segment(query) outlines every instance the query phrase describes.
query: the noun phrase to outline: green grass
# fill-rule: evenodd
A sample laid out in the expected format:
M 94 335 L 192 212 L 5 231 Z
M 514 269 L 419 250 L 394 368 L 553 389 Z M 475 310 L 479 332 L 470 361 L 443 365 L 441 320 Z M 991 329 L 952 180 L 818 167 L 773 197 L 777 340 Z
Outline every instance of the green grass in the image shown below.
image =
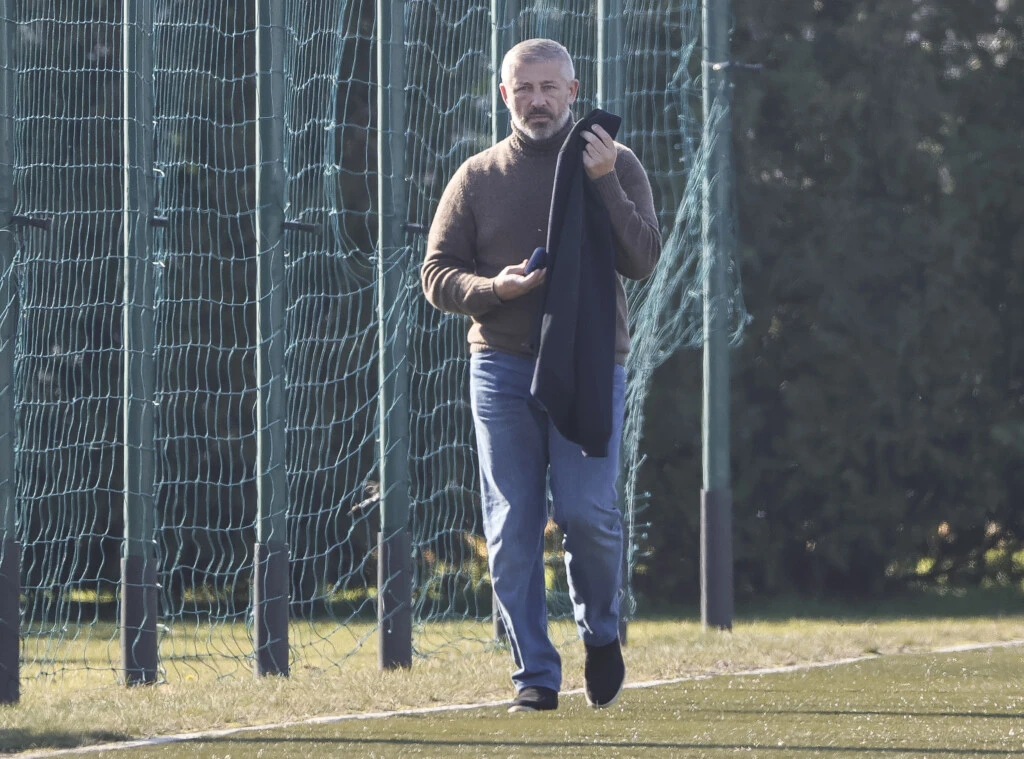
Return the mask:
M 430 657 L 416 659 L 410 671 L 378 672 L 376 665 L 376 640 L 370 627 L 332 632 L 310 628 L 293 640 L 301 644 L 289 678 L 255 678 L 234 659 L 221 670 L 214 661 L 187 658 L 184 647 L 168 670 L 167 682 L 154 687 L 125 688 L 116 683 L 104 634 L 93 637 L 100 651 L 91 670 L 69 670 L 61 677 L 24 677 L 20 704 L 0 709 L 0 752 L 85 745 L 130 738 L 302 720 L 319 716 L 493 701 L 510 697 L 510 656 L 483 641 L 488 625 L 468 623 L 429 627 L 417 637 L 417 649 L 433 651 Z M 636 737 L 660 752 L 661 719 L 682 725 L 683 746 L 697 740 L 732 746 L 750 746 L 753 739 L 728 732 L 703 735 L 712 713 L 733 714 L 729 722 L 747 720 L 732 699 L 749 683 L 760 682 L 780 699 L 775 681 L 818 683 L 826 671 L 761 678 L 736 677 L 734 673 L 755 668 L 820 662 L 878 653 L 882 658 L 857 667 L 884 667 L 913 658 L 890 656 L 965 643 L 1024 639 L 1024 612 L 1009 614 L 1002 605 L 961 615 L 947 598 L 931 602 L 931 613 L 901 604 L 842 615 L 802 603 L 790 614 L 782 604 L 765 613 L 738 615 L 734 632 L 701 631 L 698 620 L 665 618 L 632 622 L 626 655 L 630 682 L 714 674 L 720 677 L 655 691 L 630 691 L 622 709 L 595 716 L 582 705 L 581 697 L 569 696 L 555 720 L 559 731 L 543 740 L 577 743 L 606 735 L 602 727 L 653 719 L 652 738 Z M 391 756 L 403 751 L 428 756 L 457 752 L 442 741 L 470 742 L 486 735 L 486 748 L 500 745 L 511 723 L 484 726 L 484 719 L 508 720 L 503 711 L 491 709 L 462 715 L 478 727 L 460 734 L 456 714 L 402 720 L 402 725 L 438 724 L 437 747 L 419 750 L 420 737 L 409 738 L 413 743 L 382 743 L 384 736 L 396 735 L 393 720 L 356 723 L 360 732 L 344 734 L 370 742 L 350 755 Z M 1020 694 L 988 676 L 963 692 L 964 700 L 926 711 L 987 713 L 1003 691 Z M 807 694 L 811 717 L 799 710 L 802 685 L 778 703 L 788 707 L 769 717 L 772 724 L 786 725 L 787 736 L 800 736 L 799 725 L 825 709 L 811 688 Z M 582 655 L 569 624 L 555 623 L 554 639 L 563 640 L 564 690 L 582 687 Z M 196 744 L 161 748 L 169 756 L 256 756 L 258 750 L 247 733 L 237 739 L 249 748 L 210 748 L 196 754 Z M 850 695 L 862 691 L 881 708 L 884 701 L 856 682 L 835 692 L 837 710 L 844 712 L 864 707 Z M 280 739 L 270 757 L 299 745 L 306 757 L 320 755 L 305 739 Z M 231 651 L 246 644 L 243 631 L 216 631 Z M 1020 675 L 1024 668 L 1006 664 L 1022 652 L 1013 648 L 1011 654 L 992 652 L 990 661 L 1005 656 L 1003 671 Z M 881 682 L 910 682 L 918 675 L 896 671 L 879 676 Z M 499 755 L 528 755 L 530 735 L 507 738 L 524 744 Z M 947 684 L 926 686 L 937 698 L 951 697 Z M 611 746 L 609 755 L 633 756 L 621 746 Z M 673 717 L 654 717 L 662 708 L 660 698 Z M 731 681 L 731 695 L 717 690 Z M 358 728 L 335 725 L 332 729 L 346 732 Z M 806 736 L 800 745 L 819 745 Z M 693 706 L 699 693 L 704 707 Z
M 879 658 L 858 663 L 780 674 L 732 676 L 627 691 L 612 709 L 597 712 L 587 707 L 579 694 L 566 698 L 556 713 L 509 715 L 499 708 L 297 726 L 286 729 L 248 732 L 219 738 L 130 751 L 132 759 L 191 757 L 275 757 L 297 759 L 320 756 L 519 757 L 723 757 L 741 754 L 756 756 L 859 757 L 1002 757 L 1024 754 L 1024 687 L 1019 676 L 1021 651 L 1015 648 L 936 655 L 923 654 Z M 112 758 L 116 752 L 100 752 L 95 756 Z

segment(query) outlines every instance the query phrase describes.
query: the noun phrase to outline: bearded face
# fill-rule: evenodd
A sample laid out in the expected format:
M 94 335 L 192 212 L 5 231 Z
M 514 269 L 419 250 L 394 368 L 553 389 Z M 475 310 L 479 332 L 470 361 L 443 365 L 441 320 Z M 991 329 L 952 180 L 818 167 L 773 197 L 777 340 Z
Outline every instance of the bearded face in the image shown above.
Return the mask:
M 533 140 L 544 140 L 558 133 L 571 117 L 571 108 L 578 90 L 579 82 L 568 76 L 563 62 L 556 60 L 517 62 L 510 67 L 508 81 L 501 82 L 500 89 L 503 98 L 509 109 L 511 119 L 516 128 Z

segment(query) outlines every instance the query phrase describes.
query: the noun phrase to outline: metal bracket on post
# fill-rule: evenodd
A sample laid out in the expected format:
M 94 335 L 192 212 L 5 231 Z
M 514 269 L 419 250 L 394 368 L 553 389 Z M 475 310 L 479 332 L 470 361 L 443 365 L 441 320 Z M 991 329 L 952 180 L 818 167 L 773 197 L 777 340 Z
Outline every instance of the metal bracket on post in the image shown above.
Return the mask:
M 52 227 L 52 220 L 49 218 L 36 218 L 15 214 L 10 216 L 10 223 L 16 226 L 36 228 L 49 232 Z
M 318 234 L 320 230 L 319 226 L 311 223 L 286 220 L 282 224 L 282 229 L 289 231 L 293 231 L 311 234 Z

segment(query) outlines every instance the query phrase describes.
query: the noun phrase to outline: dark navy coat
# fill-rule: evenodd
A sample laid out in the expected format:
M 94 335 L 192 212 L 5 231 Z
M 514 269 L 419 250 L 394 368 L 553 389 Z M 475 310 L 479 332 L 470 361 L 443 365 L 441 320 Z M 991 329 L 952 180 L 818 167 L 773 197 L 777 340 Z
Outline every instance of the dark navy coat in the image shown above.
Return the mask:
M 551 203 L 547 241 L 547 272 L 543 307 L 536 329 L 537 360 L 530 394 L 543 405 L 557 430 L 567 439 L 580 445 L 587 456 L 606 457 L 612 430 L 612 403 L 616 325 L 616 283 L 614 234 L 604 205 L 585 172 L 582 157 L 586 143 L 580 133 L 599 123 L 614 139 L 622 119 L 597 108 L 574 125 L 559 152 Z

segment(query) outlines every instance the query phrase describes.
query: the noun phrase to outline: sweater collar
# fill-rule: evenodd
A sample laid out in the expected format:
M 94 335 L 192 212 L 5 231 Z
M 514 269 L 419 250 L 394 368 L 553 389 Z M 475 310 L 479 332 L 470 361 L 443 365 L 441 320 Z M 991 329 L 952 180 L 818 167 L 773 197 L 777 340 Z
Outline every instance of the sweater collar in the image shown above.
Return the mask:
M 563 128 L 549 138 L 541 140 L 534 140 L 522 132 L 512 123 L 511 127 L 510 144 L 514 149 L 527 155 L 554 155 L 558 153 L 574 125 L 574 119 L 570 116 Z

